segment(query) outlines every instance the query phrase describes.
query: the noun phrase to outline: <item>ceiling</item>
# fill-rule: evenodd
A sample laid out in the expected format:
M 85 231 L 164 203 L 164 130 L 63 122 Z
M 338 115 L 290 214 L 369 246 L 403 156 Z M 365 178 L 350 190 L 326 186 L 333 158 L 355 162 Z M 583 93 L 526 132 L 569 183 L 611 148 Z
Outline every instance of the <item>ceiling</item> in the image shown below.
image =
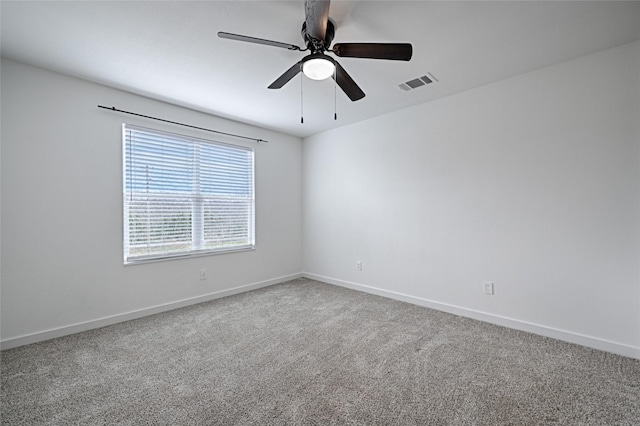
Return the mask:
M 336 1 L 331 2 L 330 16 L 337 24 L 335 42 L 412 42 L 414 51 L 411 62 L 345 58 L 337 59 L 367 95 L 364 99 L 352 103 L 331 80 L 316 81 L 297 76 L 281 89 L 272 91 L 266 87 L 307 53 L 217 38 L 218 30 L 304 46 L 300 33 L 305 11 L 303 1 L 42 1 L 1 1 L 1 51 L 2 57 L 63 73 L 193 109 L 297 136 L 304 137 L 490 83 L 567 60 L 640 39 L 640 2 L 594 1 L 538 2 Z M 439 81 L 410 91 L 399 90 L 398 84 L 426 74 L 430 73 Z M 302 104 L 304 123 L 300 122 Z M 154 111 L 136 111 L 152 115 Z M 334 121 L 334 107 L 339 118 Z

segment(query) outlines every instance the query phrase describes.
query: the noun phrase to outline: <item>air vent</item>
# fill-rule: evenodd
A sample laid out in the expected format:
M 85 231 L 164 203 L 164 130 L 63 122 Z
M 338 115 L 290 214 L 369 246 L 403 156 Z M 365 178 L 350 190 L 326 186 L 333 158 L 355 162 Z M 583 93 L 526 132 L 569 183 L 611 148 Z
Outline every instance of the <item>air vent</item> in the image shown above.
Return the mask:
M 398 85 L 398 87 L 404 91 L 409 91 L 438 81 L 432 74 L 428 73 L 422 76 L 405 82 Z
M 418 78 L 411 80 L 406 82 L 405 84 L 410 87 L 410 88 L 415 89 L 426 84 L 425 82 Z M 430 80 L 429 83 L 431 82 Z

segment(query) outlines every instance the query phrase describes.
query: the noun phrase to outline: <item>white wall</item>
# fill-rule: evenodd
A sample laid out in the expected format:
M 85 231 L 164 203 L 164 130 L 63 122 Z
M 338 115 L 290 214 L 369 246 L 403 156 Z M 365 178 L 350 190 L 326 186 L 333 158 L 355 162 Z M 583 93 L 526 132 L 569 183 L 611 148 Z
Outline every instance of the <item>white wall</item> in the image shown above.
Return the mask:
M 303 212 L 304 270 L 308 276 L 339 284 L 640 358 L 640 43 L 636 42 L 550 67 L 453 96 L 310 137 L 303 141 Z M 495 281 L 495 296 L 482 294 L 482 281 Z M 356 271 L 356 260 L 363 261 L 363 272 Z
M 634 43 L 305 139 L 302 145 L 297 138 L 225 120 L 24 65 L 3 59 L 1 73 L 1 336 L 3 348 L 105 324 L 298 276 L 304 265 L 307 276 L 640 358 L 640 43 Z M 256 147 L 257 245 L 256 251 L 129 266 L 122 266 L 121 122 L 208 137 L 213 135 L 97 109 L 99 103 L 271 141 L 266 146 L 218 136 L 213 139 Z M 496 295 L 482 295 L 481 282 L 495 281 Z M 208 268 L 209 280 L 199 281 L 199 268 Z M 363 272 L 356 271 L 355 260 L 363 261 Z
M 299 275 L 302 269 L 301 139 L 225 120 L 2 59 L 1 80 L 2 99 L 1 162 L 2 195 L 1 334 L 3 348 L 97 326 L 209 298 L 276 282 Z M 123 122 L 254 147 L 256 151 L 256 247 L 254 251 L 138 265 L 122 266 L 122 225 L 121 126 Z M 269 144 L 259 144 L 97 109 L 99 104 L 267 140 Z M 208 269 L 208 279 L 202 282 L 198 276 L 201 268 Z

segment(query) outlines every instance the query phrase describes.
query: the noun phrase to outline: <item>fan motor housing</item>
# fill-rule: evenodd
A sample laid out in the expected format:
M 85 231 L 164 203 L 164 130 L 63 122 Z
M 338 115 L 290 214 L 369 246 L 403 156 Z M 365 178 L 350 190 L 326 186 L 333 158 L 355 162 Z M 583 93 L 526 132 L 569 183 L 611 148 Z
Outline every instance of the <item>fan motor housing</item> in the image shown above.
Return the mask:
M 301 32 L 303 38 L 307 47 L 314 53 L 319 51 L 321 52 L 329 48 L 333 39 L 335 35 L 335 24 L 333 20 L 329 17 L 327 24 L 324 40 L 316 40 L 310 37 L 307 32 L 306 22 L 303 22 Z

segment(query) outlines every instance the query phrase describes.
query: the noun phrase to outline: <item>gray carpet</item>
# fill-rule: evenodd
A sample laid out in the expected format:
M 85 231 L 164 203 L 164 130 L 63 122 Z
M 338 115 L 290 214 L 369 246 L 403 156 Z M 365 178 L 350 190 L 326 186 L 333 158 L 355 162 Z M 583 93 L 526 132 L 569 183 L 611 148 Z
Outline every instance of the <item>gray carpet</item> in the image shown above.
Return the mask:
M 451 425 L 551 424 L 640 425 L 640 361 L 305 279 L 294 281 L 112 326 L 1 352 L 2 425 L 72 424 L 83 425 L 185 425 L 282 424 Z

